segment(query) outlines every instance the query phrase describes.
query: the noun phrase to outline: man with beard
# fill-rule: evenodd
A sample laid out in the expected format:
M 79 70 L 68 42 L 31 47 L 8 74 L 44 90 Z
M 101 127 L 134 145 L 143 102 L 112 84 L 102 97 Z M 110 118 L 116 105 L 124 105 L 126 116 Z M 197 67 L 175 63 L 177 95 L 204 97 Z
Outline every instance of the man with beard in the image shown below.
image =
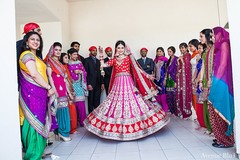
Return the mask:
M 108 88 L 109 89 L 110 80 L 112 71 L 112 67 L 108 67 L 104 68 L 105 75 L 104 76 L 104 84 L 106 92 L 107 96 L 109 92 Z M 107 47 L 105 50 L 105 52 L 107 56 L 104 60 L 104 64 L 105 63 L 111 59 L 112 57 L 112 49 L 111 47 Z
M 89 53 L 90 51 L 89 57 L 85 59 L 85 69 L 87 73 L 87 88 L 89 92 L 88 101 L 88 113 L 91 113 L 94 109 L 98 107 L 100 103 L 100 99 L 101 91 L 102 90 L 104 89 L 104 85 L 103 78 L 101 75 L 100 68 L 100 63 L 99 59 L 96 58 L 97 54 L 97 49 L 95 46 L 91 46 L 89 49 Z

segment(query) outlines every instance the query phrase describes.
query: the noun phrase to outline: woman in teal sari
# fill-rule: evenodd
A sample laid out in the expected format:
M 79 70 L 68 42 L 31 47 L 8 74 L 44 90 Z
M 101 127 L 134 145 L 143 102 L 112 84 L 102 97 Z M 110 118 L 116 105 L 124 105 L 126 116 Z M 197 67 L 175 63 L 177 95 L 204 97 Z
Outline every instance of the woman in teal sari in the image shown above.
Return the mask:
M 26 152 L 23 159 L 26 160 L 40 160 L 46 146 L 46 142 L 51 125 L 51 117 L 48 111 L 47 102 L 47 97 L 54 94 L 54 91 L 48 83 L 46 72 L 46 66 L 40 57 L 41 57 L 43 44 L 41 36 L 35 32 L 27 33 L 23 42 L 21 50 L 21 54 L 19 58 L 20 72 L 19 74 L 20 82 L 19 98 L 20 106 L 23 112 L 24 116 L 24 120 L 22 130 L 22 140 L 23 146 Z

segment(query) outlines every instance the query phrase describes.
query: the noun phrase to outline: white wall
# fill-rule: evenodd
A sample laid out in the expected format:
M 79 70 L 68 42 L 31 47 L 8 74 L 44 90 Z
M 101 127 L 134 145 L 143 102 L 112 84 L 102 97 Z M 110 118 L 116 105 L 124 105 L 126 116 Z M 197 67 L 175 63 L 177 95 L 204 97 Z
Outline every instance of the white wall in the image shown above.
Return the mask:
M 240 44 L 239 46 L 240 38 L 240 29 L 239 31 L 240 25 L 240 16 L 239 11 L 240 1 L 238 0 L 228 0 L 228 4 L 229 24 L 229 30 L 230 34 L 231 50 L 232 61 L 233 71 L 233 75 L 234 93 L 235 113 L 235 122 L 234 120 L 235 126 L 235 137 L 236 151 L 239 157 L 240 153 L 240 107 L 239 109 L 240 104 L 240 100 L 239 98 L 240 92 L 239 87 L 240 89 L 240 85 L 239 81 L 240 77 L 239 71 L 240 65 L 239 60 L 239 56 Z
M 90 0 L 84 1 L 73 2 L 69 4 L 70 28 L 70 40 L 78 40 L 81 44 L 81 49 L 80 53 L 85 56 L 87 56 L 89 46 L 94 45 L 100 45 L 104 47 L 109 46 L 114 47 L 115 42 L 120 39 L 124 40 L 130 47 L 136 56 L 139 57 L 139 49 L 146 46 L 149 50 L 149 56 L 154 58 L 156 47 L 163 46 L 166 50 L 170 45 L 174 45 L 178 50 L 178 45 L 182 42 L 187 42 L 193 38 L 199 38 L 199 32 L 205 28 L 212 28 L 215 26 L 220 25 L 224 26 L 227 20 L 226 7 L 226 0 L 200 0 L 202 1 L 193 0 L 124 0 L 118 1 L 112 0 Z M 219 1 L 219 11 L 218 8 L 218 3 Z
M 16 28 L 17 35 L 16 33 L 17 40 L 22 39 L 23 35 L 22 34 L 24 25 L 30 22 L 34 22 L 39 24 L 42 30 L 42 36 L 44 41 L 43 52 L 44 57 L 48 51 L 53 42 L 57 41 L 62 43 L 63 45 L 63 49 L 64 53 L 68 48 L 69 50 L 69 20 L 68 7 L 68 3 L 64 0 L 50 0 L 52 1 L 46 0 L 35 0 L 36 1 L 35 3 L 42 6 L 42 5 L 45 6 L 44 11 L 47 11 L 51 13 L 49 16 L 52 17 L 57 17 L 55 18 L 51 18 L 55 20 L 49 22 L 49 19 L 45 18 L 45 22 L 44 19 L 45 14 L 42 18 L 41 15 L 41 11 L 37 10 L 33 12 L 40 12 L 38 13 L 34 13 L 33 16 L 32 20 L 26 22 L 22 24 L 18 23 L 16 25 L 17 30 Z M 31 10 L 31 9 L 23 11 L 18 11 L 22 14 L 27 15 L 32 15 Z M 22 15 L 20 15 L 20 16 L 16 15 L 19 22 L 22 22 L 22 20 L 18 18 Z M 29 2 L 25 2 L 26 0 L 22 2 L 23 4 L 26 3 L 25 6 Z M 27 18 L 21 17 L 25 19 L 29 19 L 31 18 Z M 30 6 L 33 7 L 35 6 Z
M 38 0 L 41 2 L 49 9 L 52 13 L 53 14 L 57 17 L 58 17 L 60 24 L 59 22 L 59 26 L 57 24 L 56 27 L 59 27 L 60 27 L 61 31 L 59 32 L 58 33 L 62 38 L 59 40 L 55 40 L 62 42 L 64 50 L 64 51 L 68 49 L 69 49 L 69 31 L 70 33 L 69 26 L 69 6 L 67 1 L 65 0 Z M 55 35 L 50 35 L 52 34 L 48 32 L 46 32 L 50 34 L 46 34 L 44 33 L 45 38 L 44 41 L 46 41 L 47 44 L 50 44 L 54 42 L 49 41 L 48 37 L 52 37 L 51 38 Z M 55 29 L 53 28 L 51 29 L 53 29 L 52 31 Z M 48 26 L 47 24 L 46 27 Z M 60 28 L 56 28 L 58 29 Z M 56 31 L 55 32 L 57 33 Z
M 62 31 L 62 26 L 61 22 L 50 22 L 46 23 L 38 23 L 41 28 L 42 32 L 43 44 L 43 58 L 45 57 L 48 52 L 51 45 L 55 42 L 59 42 L 63 44 L 67 44 L 69 42 L 63 42 Z M 18 34 L 21 40 L 24 35 L 21 33 L 23 32 L 23 28 L 25 24 L 21 24 L 20 27 L 21 28 L 17 31 L 22 31 Z M 63 49 L 64 51 L 64 47 L 63 45 Z
M 0 41 L 1 54 L 0 73 L 1 77 L 0 82 L 0 99 L 1 103 L 0 110 L 1 115 L 0 118 L 0 126 L 1 130 L 0 135 L 1 139 L 0 148 L 0 160 L 18 160 L 22 159 L 21 151 L 20 130 L 18 108 L 18 99 L 16 69 L 16 41 L 15 36 L 16 38 L 15 25 L 15 0 L 2 0 L 0 7 L 0 18 L 2 22 L 0 33 L 1 36 Z

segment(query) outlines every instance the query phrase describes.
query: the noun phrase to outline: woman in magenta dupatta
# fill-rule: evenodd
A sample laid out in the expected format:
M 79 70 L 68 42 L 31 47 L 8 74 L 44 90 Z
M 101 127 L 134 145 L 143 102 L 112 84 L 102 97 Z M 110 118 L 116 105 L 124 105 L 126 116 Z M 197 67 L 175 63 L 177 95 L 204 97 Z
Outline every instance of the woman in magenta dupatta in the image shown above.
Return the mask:
M 101 67 L 106 67 L 113 66 L 112 76 L 109 88 L 110 92 L 105 100 L 92 112 L 88 116 L 84 122 L 86 129 L 100 137 L 108 139 L 118 140 L 125 141 L 133 140 L 145 137 L 158 131 L 169 122 L 169 118 L 156 101 L 152 102 L 151 99 L 153 99 L 156 94 L 156 88 L 153 82 L 146 77 L 154 78 L 142 71 L 140 67 L 133 56 L 126 51 L 124 41 L 118 41 L 115 46 L 116 50 L 115 57 L 104 64 L 101 62 Z
M 234 113 L 234 104 L 233 85 L 232 74 L 231 55 L 230 46 L 229 33 L 224 29 L 220 27 L 213 28 L 214 38 L 212 38 L 214 45 L 214 52 L 210 52 L 207 56 L 207 72 L 209 76 L 209 83 L 210 88 L 208 97 L 209 103 L 210 122 L 211 122 L 213 133 L 216 139 L 212 145 L 219 148 L 230 147 L 234 145 L 233 129 Z
M 158 90 L 159 92 L 157 96 L 156 95 L 156 100 L 161 104 L 164 111 L 167 112 L 168 112 L 168 105 L 166 99 L 166 87 L 164 85 L 164 81 L 166 74 L 166 65 L 168 61 L 168 58 L 165 57 L 165 53 L 163 48 L 162 47 L 158 47 L 156 51 L 156 58 L 154 59 L 155 67 L 155 78 L 154 83 L 158 86 Z
M 181 43 L 179 46 L 180 52 L 181 50 L 182 55 L 178 60 L 178 64 L 177 83 L 176 100 L 177 98 L 177 115 L 180 117 L 185 119 L 190 117 L 192 114 L 191 108 L 192 104 L 192 79 L 191 62 L 190 64 L 191 59 L 191 55 L 188 51 L 188 45 L 185 43 Z
M 23 112 L 24 116 L 24 120 L 22 128 L 22 134 L 21 134 L 23 146 L 25 150 L 24 160 L 38 160 L 42 158 L 42 155 L 46 146 L 46 140 L 48 137 L 51 125 L 51 118 L 49 108 L 47 105 L 47 99 L 48 95 L 55 94 L 48 82 L 46 71 L 46 66 L 40 57 L 41 57 L 42 53 L 42 38 L 38 33 L 34 32 L 28 32 L 25 37 L 22 44 L 21 54 L 19 59 L 20 71 L 19 76 L 20 80 L 19 99 L 20 106 Z

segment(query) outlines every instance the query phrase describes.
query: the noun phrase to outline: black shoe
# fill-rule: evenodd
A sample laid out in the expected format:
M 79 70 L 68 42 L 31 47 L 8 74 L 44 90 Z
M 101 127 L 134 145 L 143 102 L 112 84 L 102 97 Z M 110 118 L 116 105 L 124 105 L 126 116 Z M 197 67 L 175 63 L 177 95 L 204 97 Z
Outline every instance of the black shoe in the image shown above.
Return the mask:
M 217 139 L 213 139 L 213 142 L 216 143 L 217 143 Z
M 52 153 L 45 153 L 42 155 L 42 159 L 48 158 L 51 157 Z
M 233 145 L 229 146 L 224 146 L 223 144 L 213 143 L 212 146 L 218 148 L 226 148 L 233 147 Z
M 54 142 L 48 141 L 46 145 L 47 146 L 51 146 L 53 143 Z

